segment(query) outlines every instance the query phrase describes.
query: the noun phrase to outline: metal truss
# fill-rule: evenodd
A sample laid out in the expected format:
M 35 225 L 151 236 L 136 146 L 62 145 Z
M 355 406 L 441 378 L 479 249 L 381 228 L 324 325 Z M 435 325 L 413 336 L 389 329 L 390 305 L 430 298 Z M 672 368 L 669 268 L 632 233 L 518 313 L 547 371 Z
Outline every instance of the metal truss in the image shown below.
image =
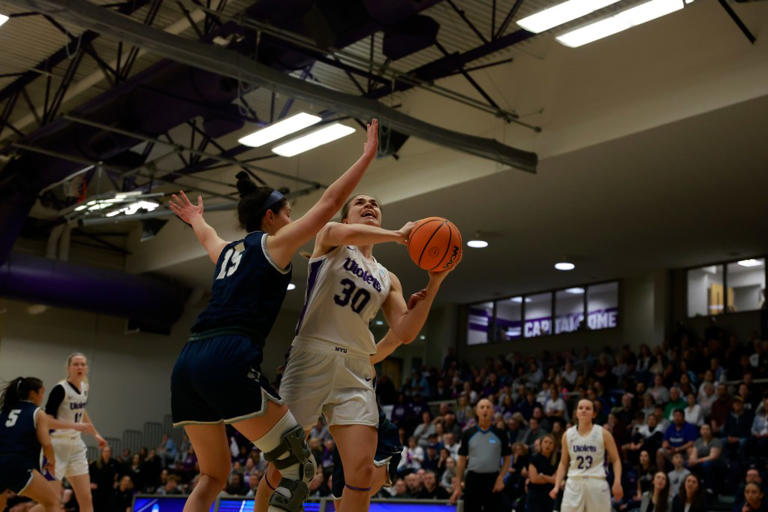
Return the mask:
M 239 145 L 228 149 L 221 146 L 193 120 L 187 122 L 190 132 L 188 143 L 180 144 L 167 133 L 158 137 L 129 131 L 61 113 L 61 105 L 81 65 L 88 60 L 94 62 L 104 75 L 110 87 L 115 87 L 130 77 L 141 47 L 120 41 L 114 55 L 99 53 L 93 43 L 101 34 L 89 29 L 76 37 L 49 15 L 36 12 L 24 12 L 12 16 L 43 16 L 70 40 L 65 46 L 27 71 L 3 76 L 17 76 L 12 83 L 0 91 L 0 137 L 6 128 L 16 135 L 5 148 L 34 152 L 104 169 L 116 189 L 151 188 L 155 182 L 171 184 L 182 178 L 195 179 L 200 185 L 183 185 L 188 189 L 226 200 L 227 209 L 236 201 L 235 194 L 222 194 L 205 188 L 205 184 L 232 185 L 194 174 L 204 171 L 236 166 L 247 170 L 259 180 L 259 174 L 271 175 L 301 183 L 305 188 L 299 193 L 308 193 L 325 185 L 280 173 L 252 163 L 274 155 L 261 155 L 246 159 L 235 158 L 252 149 Z M 228 0 L 190 0 L 171 0 L 188 22 L 199 40 L 209 41 L 226 21 L 235 21 L 242 27 L 271 35 L 287 47 L 304 53 L 316 60 L 343 71 L 363 98 L 377 99 L 416 87 L 492 114 L 510 123 L 515 123 L 537 131 L 541 128 L 520 121 L 516 113 L 504 110 L 472 76 L 471 72 L 509 63 L 512 57 L 474 66 L 472 62 L 529 38 L 534 35 L 522 30 L 506 35 L 507 29 L 524 0 L 517 0 L 496 27 L 496 0 L 493 4 L 490 34 L 483 34 L 453 0 L 445 1 L 478 37 L 480 45 L 465 52 L 450 52 L 438 42 L 434 45 L 444 56 L 419 68 L 400 72 L 389 62 L 374 62 L 374 37 L 370 37 L 370 53 L 367 59 L 340 49 L 322 49 L 310 40 L 243 16 L 226 16 L 223 12 Z M 90 162 L 75 156 L 54 152 L 23 142 L 27 134 L 9 121 L 20 104 L 34 114 L 37 129 L 59 118 L 120 134 L 145 142 L 142 156 L 145 161 L 154 148 L 162 146 L 170 147 L 168 152 L 135 168 L 120 168 L 100 162 Z M 142 20 L 145 25 L 152 26 L 164 0 L 131 0 L 102 7 L 128 16 L 143 7 L 149 6 Z M 437 79 L 461 74 L 479 94 L 482 100 L 455 92 L 434 83 Z M 266 111 L 261 119 L 241 93 L 238 98 L 244 120 L 265 123 Z M 291 96 L 277 112 L 273 91 L 268 118 L 270 123 L 287 115 L 294 101 Z M 45 94 L 37 107 L 28 89 L 37 80 L 45 80 Z M 158 162 L 172 156 L 178 158 L 182 167 L 169 172 L 159 169 Z M 317 81 L 310 66 L 301 72 L 301 80 Z M 197 23 L 191 16 L 192 9 L 200 9 L 206 16 Z

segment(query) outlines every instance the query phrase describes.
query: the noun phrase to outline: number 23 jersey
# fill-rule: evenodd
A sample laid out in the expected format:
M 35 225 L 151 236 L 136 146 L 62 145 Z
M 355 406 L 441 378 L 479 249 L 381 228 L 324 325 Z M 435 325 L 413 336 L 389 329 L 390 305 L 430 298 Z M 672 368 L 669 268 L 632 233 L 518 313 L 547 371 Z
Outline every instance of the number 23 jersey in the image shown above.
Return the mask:
M 322 341 L 338 345 L 340 351 L 349 350 L 364 354 L 372 354 L 376 352 L 375 340 L 369 329 L 369 322 L 374 318 L 389 294 L 390 288 L 390 275 L 388 270 L 374 259 L 370 260 L 366 259 L 356 246 L 339 246 L 322 256 L 310 259 L 306 296 L 304 306 L 296 328 L 296 340 Z
M 591 432 L 585 436 L 579 434 L 577 426 L 570 427 L 566 432 L 570 462 L 568 472 L 568 477 L 599 477 L 603 478 L 607 475 L 604 467 L 605 455 L 603 432 L 603 428 L 598 425 L 593 425 Z

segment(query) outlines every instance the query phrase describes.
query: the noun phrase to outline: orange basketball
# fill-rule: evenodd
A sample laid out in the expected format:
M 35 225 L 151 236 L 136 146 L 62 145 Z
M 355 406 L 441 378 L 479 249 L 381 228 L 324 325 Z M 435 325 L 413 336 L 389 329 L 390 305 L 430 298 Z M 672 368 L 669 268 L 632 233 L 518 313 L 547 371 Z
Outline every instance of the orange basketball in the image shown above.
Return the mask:
M 439 272 L 450 268 L 459 262 L 462 254 L 462 239 L 459 230 L 452 222 L 440 217 L 429 217 L 418 221 L 410 233 L 408 244 L 408 250 L 411 258 L 421 269 Z

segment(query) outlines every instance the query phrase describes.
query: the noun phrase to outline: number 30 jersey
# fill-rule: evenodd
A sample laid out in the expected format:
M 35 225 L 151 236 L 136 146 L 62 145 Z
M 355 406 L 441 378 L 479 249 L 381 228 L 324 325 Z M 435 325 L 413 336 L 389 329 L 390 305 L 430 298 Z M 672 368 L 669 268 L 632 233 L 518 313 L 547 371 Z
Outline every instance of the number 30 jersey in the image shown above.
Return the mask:
M 296 328 L 296 341 L 303 340 L 314 342 L 318 341 L 336 344 L 341 352 L 352 351 L 362 354 L 373 354 L 376 350 L 375 341 L 368 324 L 374 318 L 389 294 L 390 288 L 390 275 L 388 270 L 374 259 L 369 261 L 355 246 L 338 246 L 325 255 L 310 259 L 308 280 L 304 306 Z
M 566 432 L 570 462 L 568 470 L 568 477 L 598 477 L 603 478 L 607 475 L 604 467 L 605 455 L 603 432 L 603 428 L 598 425 L 593 425 L 591 432 L 585 436 L 579 434 L 577 426 L 570 427 Z
M 221 252 L 216 267 L 210 301 L 191 329 L 193 333 L 222 328 L 234 330 L 242 330 L 246 334 L 254 335 L 262 341 L 266 339 L 274 323 L 283 302 L 291 276 L 291 266 L 282 269 L 270 258 L 267 248 L 267 234 L 258 231 L 250 233 L 243 239 L 227 244 Z

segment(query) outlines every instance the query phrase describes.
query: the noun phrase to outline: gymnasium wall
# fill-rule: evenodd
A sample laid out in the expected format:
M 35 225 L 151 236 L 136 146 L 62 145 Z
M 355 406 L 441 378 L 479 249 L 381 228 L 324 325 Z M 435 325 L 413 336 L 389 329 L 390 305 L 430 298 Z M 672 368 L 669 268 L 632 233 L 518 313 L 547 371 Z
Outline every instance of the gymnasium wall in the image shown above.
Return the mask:
M 4 313 L 0 313 L 0 381 L 5 382 L 20 375 L 41 377 L 49 390 L 58 380 L 66 377 L 65 364 L 67 355 L 74 351 L 84 352 L 89 358 L 92 393 L 89 399 L 88 413 L 104 436 L 121 437 L 124 429 L 141 429 L 146 421 L 162 422 L 165 415 L 170 413 L 170 377 L 176 357 L 187 339 L 190 327 L 199 311 L 199 307 L 187 309 L 169 337 L 145 333 L 125 333 L 125 320 L 115 317 L 59 308 L 49 308 L 41 314 L 33 315 L 28 312 L 29 304 L 3 299 Z M 279 317 L 266 351 L 263 369 L 272 378 L 277 367 L 282 364 L 293 335 L 297 313 L 288 311 Z
M 635 349 L 644 343 L 654 345 L 663 342 L 665 335 L 665 329 L 668 324 L 669 294 L 669 277 L 668 272 L 662 270 L 652 273 L 626 278 L 621 281 L 619 324 L 617 328 L 597 331 L 578 332 L 478 345 L 467 346 L 465 341 L 466 323 L 464 308 L 458 314 L 458 334 L 454 341 L 459 359 L 468 361 L 475 364 L 483 364 L 486 358 L 518 351 L 524 354 L 538 354 L 542 351 L 559 352 L 589 346 L 594 352 L 605 346 L 618 347 L 628 344 Z

